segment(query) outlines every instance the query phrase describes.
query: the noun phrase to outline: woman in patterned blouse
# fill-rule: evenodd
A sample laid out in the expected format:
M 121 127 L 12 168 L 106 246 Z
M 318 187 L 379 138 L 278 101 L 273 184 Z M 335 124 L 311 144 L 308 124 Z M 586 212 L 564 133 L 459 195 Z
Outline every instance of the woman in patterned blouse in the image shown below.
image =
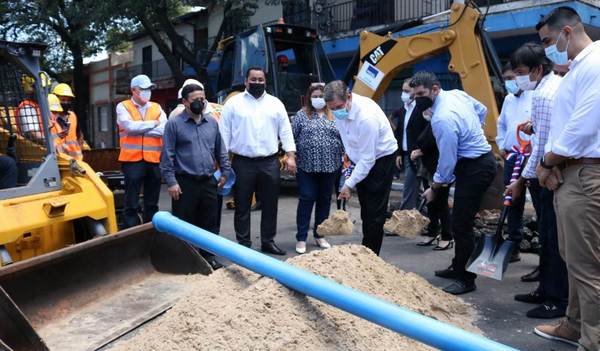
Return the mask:
M 308 89 L 305 99 L 305 106 L 292 118 L 292 129 L 297 151 L 297 179 L 299 195 L 299 201 L 297 211 L 297 237 L 296 252 L 301 254 L 306 252 L 306 241 L 308 234 L 312 209 L 316 202 L 315 215 L 315 222 L 313 231 L 317 246 L 328 249 L 331 245 L 322 237 L 317 234 L 316 229 L 329 215 L 331 197 L 337 173 L 340 171 L 341 161 L 343 153 L 343 146 L 332 115 L 326 106 L 323 96 L 323 84 L 312 84 Z

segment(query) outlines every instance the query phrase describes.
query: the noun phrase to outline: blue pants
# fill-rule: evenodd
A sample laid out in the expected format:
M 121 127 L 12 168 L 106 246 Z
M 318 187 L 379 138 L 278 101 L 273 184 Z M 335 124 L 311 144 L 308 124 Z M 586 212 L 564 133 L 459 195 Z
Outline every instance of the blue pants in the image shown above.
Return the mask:
M 517 247 L 523 238 L 523 226 L 522 222 L 526 196 L 526 192 L 524 189 L 522 196 L 513 200 L 512 205 L 509 209 L 507 214 L 508 236 L 511 241 L 515 242 Z M 505 160 L 504 167 L 504 184 L 509 186 L 511 177 L 515 163 L 516 157 L 514 157 L 509 160 Z
M 139 203 L 139 197 L 142 186 L 144 190 L 144 200 L 143 223 L 151 222 L 152 217 L 158 210 L 158 203 L 161 185 L 161 177 L 158 163 L 150 163 L 143 161 L 137 162 L 122 162 L 122 171 L 124 175 L 125 185 L 124 218 L 124 226 L 127 228 L 140 224 L 138 215 Z
M 0 189 L 6 189 L 16 187 L 17 183 L 17 177 L 18 173 L 16 163 L 14 159 L 8 156 L 0 155 Z
M 311 173 L 298 169 L 296 175 L 298 186 L 299 197 L 296 220 L 298 233 L 295 238 L 299 241 L 306 241 L 310 224 L 310 220 L 313 207 L 316 202 L 315 211 L 315 221 L 313 231 L 315 238 L 319 238 L 316 230 L 318 225 L 322 223 L 329 215 L 330 209 L 331 196 L 334 188 L 337 172 L 327 173 Z

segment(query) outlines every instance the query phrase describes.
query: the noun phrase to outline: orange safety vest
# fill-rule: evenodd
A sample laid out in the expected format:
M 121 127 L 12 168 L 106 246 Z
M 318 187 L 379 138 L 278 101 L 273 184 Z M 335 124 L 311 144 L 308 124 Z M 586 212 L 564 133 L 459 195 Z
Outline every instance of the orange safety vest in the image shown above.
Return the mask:
M 38 137 L 43 138 L 43 125 L 42 118 L 38 102 L 26 99 L 19 104 L 15 114 L 17 130 L 18 134 L 24 136 L 24 127 L 27 126 L 29 127 L 27 133 L 39 133 Z M 36 116 L 21 116 L 20 114 L 22 109 L 26 108 L 28 107 L 33 108 L 36 112 Z M 36 118 L 32 121 L 31 119 L 32 117 Z
M 216 120 L 218 122 L 220 121 L 222 110 L 222 105 L 215 103 L 209 103 L 209 106 L 210 104 L 212 110 L 211 113 L 212 115 Z
M 162 146 L 162 136 L 156 136 L 144 134 L 136 135 L 130 135 L 124 128 L 119 127 L 120 145 L 120 150 L 119 161 L 124 162 L 135 162 L 143 160 L 152 163 L 159 163 Z M 141 115 L 134 103 L 130 99 L 122 102 L 131 117 L 133 121 L 150 121 L 159 119 L 162 111 L 160 105 L 149 101 L 150 106 L 146 110 L 144 118 Z
M 78 139 L 76 129 L 77 131 L 77 118 L 75 113 L 70 110 L 68 114 L 69 128 L 67 135 L 62 139 L 60 135 L 63 131 L 62 127 L 56 120 L 56 116 L 52 114 L 53 118 L 51 130 L 54 140 L 54 144 L 58 151 L 59 152 L 66 154 L 77 160 L 83 160 L 83 156 L 81 146 Z

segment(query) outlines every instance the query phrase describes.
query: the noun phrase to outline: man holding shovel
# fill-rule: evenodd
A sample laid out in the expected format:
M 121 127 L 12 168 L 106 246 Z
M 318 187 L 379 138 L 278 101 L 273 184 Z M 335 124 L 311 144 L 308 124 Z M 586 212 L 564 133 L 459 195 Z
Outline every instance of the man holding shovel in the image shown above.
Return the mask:
M 443 91 L 435 74 L 428 72 L 417 72 L 410 83 L 415 93 L 416 107 L 423 111 L 431 109 L 431 124 L 433 133 L 440 150 L 439 161 L 432 185 L 424 194 L 428 202 L 433 201 L 438 191 L 455 183 L 454 207 L 452 213 L 452 226 L 455 243 L 455 256 L 449 268 L 435 272 L 436 276 L 456 280 L 443 290 L 448 293 L 457 295 L 476 290 L 475 282 L 476 274 L 466 271 L 466 264 L 475 247 L 473 228 L 475 216 L 479 209 L 483 195 L 492 182 L 497 170 L 497 164 L 481 127 L 487 114 L 487 108 L 479 102 L 460 90 Z

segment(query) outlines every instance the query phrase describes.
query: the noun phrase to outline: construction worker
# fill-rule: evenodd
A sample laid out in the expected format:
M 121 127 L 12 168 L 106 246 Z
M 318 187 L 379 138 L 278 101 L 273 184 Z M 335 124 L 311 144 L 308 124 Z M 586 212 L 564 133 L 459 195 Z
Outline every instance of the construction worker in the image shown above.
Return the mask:
M 17 130 L 20 135 L 31 140 L 40 140 L 44 138 L 43 127 L 39 105 L 35 98 L 35 79 L 29 76 L 26 76 L 21 79 L 21 86 L 26 97 L 18 106 L 16 112 Z
M 54 138 L 54 143 L 58 152 L 68 155 L 77 160 L 82 160 L 83 156 L 80 143 L 77 134 L 77 118 L 75 113 L 70 110 L 70 100 L 74 96 L 70 88 L 67 84 L 61 83 L 56 86 L 53 90 L 54 93 L 48 95 L 48 101 L 50 110 L 52 114 L 52 119 L 50 125 L 50 131 Z M 60 96 L 56 94 L 64 94 Z
M 138 75 L 133 78 L 130 85 L 132 97 L 118 104 L 116 109 L 120 140 L 120 151 L 119 160 L 122 164 L 122 169 L 125 179 L 125 195 L 124 224 L 126 228 L 140 224 L 138 215 L 139 199 L 140 190 L 143 184 L 144 192 L 144 201 L 143 222 L 150 222 L 152 217 L 158 210 L 158 204 L 161 182 L 161 178 L 159 166 L 164 128 L 167 121 L 166 115 L 159 104 L 150 101 L 151 91 L 155 86 L 147 75 Z

